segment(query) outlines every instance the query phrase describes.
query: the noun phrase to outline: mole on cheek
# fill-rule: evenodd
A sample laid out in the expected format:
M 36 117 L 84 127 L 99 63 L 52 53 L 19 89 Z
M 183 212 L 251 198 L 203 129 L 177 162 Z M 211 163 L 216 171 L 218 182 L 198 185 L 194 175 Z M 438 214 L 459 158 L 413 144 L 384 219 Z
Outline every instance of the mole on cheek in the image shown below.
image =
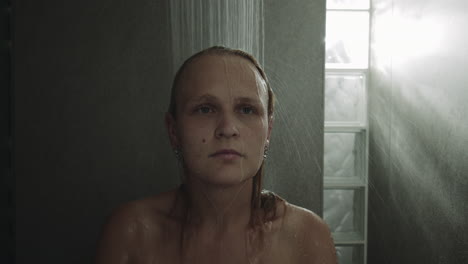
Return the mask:
M 202 139 L 202 142 L 205 143 L 207 141 L 204 139 Z

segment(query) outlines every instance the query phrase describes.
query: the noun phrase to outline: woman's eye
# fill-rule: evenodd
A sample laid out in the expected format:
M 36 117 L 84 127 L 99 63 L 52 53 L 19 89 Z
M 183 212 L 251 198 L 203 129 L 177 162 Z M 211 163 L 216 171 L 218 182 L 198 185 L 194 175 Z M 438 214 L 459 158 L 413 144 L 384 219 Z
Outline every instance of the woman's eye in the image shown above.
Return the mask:
M 245 106 L 241 108 L 241 112 L 244 114 L 252 114 L 254 113 L 254 109 L 252 107 L 248 106 Z
M 200 106 L 202 107 L 198 107 L 196 111 L 203 114 L 207 114 L 213 112 L 213 109 L 211 107 L 207 106 Z

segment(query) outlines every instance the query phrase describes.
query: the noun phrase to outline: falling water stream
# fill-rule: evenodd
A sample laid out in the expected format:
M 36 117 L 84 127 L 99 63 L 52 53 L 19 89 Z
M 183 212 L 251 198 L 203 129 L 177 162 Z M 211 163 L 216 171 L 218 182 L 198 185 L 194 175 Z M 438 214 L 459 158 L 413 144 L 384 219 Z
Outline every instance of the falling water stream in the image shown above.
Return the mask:
M 241 0 L 237 1 L 221 0 L 174 0 L 170 2 L 170 18 L 172 34 L 173 60 L 173 68 L 175 72 L 184 60 L 195 53 L 205 48 L 216 45 L 221 45 L 246 51 L 252 54 L 263 64 L 263 43 L 264 39 L 263 14 L 263 0 Z

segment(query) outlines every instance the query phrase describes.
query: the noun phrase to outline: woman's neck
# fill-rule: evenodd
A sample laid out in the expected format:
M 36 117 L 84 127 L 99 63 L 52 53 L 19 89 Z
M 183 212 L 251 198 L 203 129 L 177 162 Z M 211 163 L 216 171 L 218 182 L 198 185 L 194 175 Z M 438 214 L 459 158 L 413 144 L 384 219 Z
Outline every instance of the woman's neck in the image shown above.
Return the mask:
M 186 186 L 188 198 L 190 202 L 189 209 L 191 224 L 203 230 L 207 230 L 224 233 L 228 231 L 238 230 L 247 228 L 250 220 L 251 208 L 251 201 L 253 185 L 253 179 L 251 178 L 238 184 L 228 185 L 219 185 L 207 183 L 195 178 L 188 178 Z

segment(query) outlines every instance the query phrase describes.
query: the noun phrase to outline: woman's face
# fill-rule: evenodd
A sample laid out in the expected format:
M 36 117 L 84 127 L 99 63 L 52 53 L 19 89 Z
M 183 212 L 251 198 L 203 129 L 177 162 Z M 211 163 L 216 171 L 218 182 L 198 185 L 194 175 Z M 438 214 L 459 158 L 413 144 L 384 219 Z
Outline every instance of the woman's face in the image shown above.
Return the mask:
M 177 117 L 175 121 L 169 114 L 166 119 L 172 146 L 180 148 L 189 177 L 195 177 L 207 183 L 223 185 L 237 184 L 254 176 L 260 167 L 263 160 L 264 149 L 268 142 L 272 123 L 267 114 L 268 96 L 266 84 L 254 66 L 246 59 L 238 56 L 228 55 L 203 55 L 190 63 L 182 74 L 177 97 Z

